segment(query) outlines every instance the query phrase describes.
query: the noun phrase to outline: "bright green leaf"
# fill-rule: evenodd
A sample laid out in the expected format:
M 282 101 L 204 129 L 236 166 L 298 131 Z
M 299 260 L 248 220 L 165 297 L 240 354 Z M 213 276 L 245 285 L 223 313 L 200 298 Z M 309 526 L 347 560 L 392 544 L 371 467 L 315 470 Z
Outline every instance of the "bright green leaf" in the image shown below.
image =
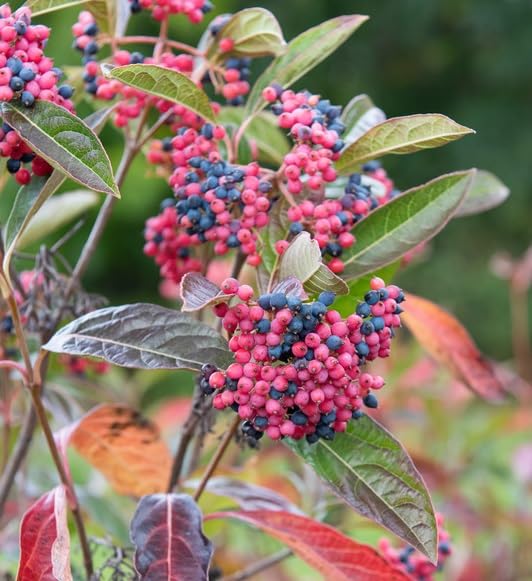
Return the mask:
M 82 120 L 61 107 L 48 101 L 37 101 L 31 109 L 17 103 L 3 103 L 2 112 L 5 122 L 12 126 L 31 147 L 54 167 L 62 171 L 69 177 L 88 188 L 120 197 L 109 158 L 100 140 Z
M 471 186 L 463 202 L 454 217 L 460 217 L 467 216 L 483 212 L 493 208 L 501 204 L 506 200 L 510 193 L 509 189 L 496 175 L 484 170 L 477 170 Z
M 346 280 L 352 280 L 374 271 L 402 257 L 405 253 L 438 233 L 455 213 L 470 187 L 476 170 L 470 170 L 443 175 L 429 182 L 405 192 L 374 211 L 366 218 L 357 224 L 354 230 L 357 242 L 341 256 L 346 268 L 341 276 Z
M 430 558 L 434 563 L 437 559 L 437 530 L 434 511 L 429 494 L 420 475 L 400 442 L 379 424 L 366 415 L 358 420 L 349 423 L 346 432 L 337 434 L 332 442 L 321 439 L 315 444 L 288 439 L 284 442 L 308 463 L 334 492 L 356 511 L 385 527 Z
M 214 121 L 213 112 L 207 95 L 200 89 L 185 75 L 176 71 L 155 65 L 147 64 L 134 64 L 106 69 L 109 78 L 116 79 L 128 85 L 147 93 L 184 106 L 210 121 Z
M 24 3 L 26 7 L 30 8 L 34 17 L 51 12 L 83 4 L 87 4 L 90 0 L 28 0 Z
M 257 80 L 249 96 L 246 107 L 246 118 L 259 112 L 266 104 L 262 97 L 262 91 L 268 86 L 275 82 L 286 88 L 290 86 L 325 59 L 350 37 L 353 32 L 369 18 L 367 16 L 356 15 L 342 16 L 327 21 L 302 33 L 290 42 L 281 56 L 277 57 Z
M 373 127 L 345 149 L 336 164 L 339 173 L 348 174 L 354 172 L 365 162 L 390 154 L 406 154 L 430 148 L 438 147 L 474 132 L 473 130 L 458 124 L 446 116 L 438 114 L 420 114 L 389 119 Z

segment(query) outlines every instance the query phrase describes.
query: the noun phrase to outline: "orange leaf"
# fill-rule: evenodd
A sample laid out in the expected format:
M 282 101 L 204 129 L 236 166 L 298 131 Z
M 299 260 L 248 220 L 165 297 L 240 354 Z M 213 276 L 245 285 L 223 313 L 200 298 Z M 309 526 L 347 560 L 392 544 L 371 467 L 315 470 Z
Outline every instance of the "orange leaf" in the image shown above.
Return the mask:
M 261 511 L 232 511 L 215 513 L 205 516 L 205 520 L 224 518 L 232 518 L 240 520 L 260 529 L 284 543 L 297 555 L 308 563 L 326 578 L 338 581 L 409 581 L 411 577 L 395 568 L 372 547 L 358 543 L 329 526 L 306 517 L 280 511 Z
M 150 421 L 143 417 L 136 410 L 120 404 L 103 404 L 88 412 L 74 427 L 70 436 L 70 442 L 80 455 L 104 474 L 117 493 L 138 496 L 164 491 L 168 483 L 171 465 L 171 458 L 168 448 L 161 438 L 157 427 Z
M 408 293 L 404 306 L 405 312 L 401 315 L 402 320 L 427 352 L 438 361 L 447 367 L 475 393 L 486 400 L 499 401 L 503 399 L 505 390 L 498 378 L 492 364 L 479 350 L 468 332 L 456 318 L 437 305 L 423 298 Z

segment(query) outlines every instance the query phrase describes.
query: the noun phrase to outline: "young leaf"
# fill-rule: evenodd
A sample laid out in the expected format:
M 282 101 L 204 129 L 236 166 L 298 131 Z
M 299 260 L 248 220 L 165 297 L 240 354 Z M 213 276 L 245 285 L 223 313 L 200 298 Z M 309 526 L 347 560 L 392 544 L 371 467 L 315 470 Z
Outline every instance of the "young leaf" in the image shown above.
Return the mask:
M 55 579 L 63 581 L 72 581 L 70 566 L 70 540 L 67 522 L 67 506 L 65 490 L 63 486 L 59 486 L 38 499 L 26 512 L 22 519 L 20 529 L 20 557 L 17 581 L 29 581 Z
M 274 203 L 270 212 L 268 225 L 260 233 L 260 237 L 262 245 L 260 253 L 262 260 L 260 269 L 264 268 L 268 273 L 272 273 L 278 263 L 279 256 L 275 248 L 275 243 L 279 240 L 283 240 L 288 237 L 290 224 L 286 213 L 288 205 L 286 198 L 282 197 Z
M 280 541 L 320 573 L 326 579 L 334 579 L 338 581 L 406 581 L 411 578 L 393 566 L 372 547 L 358 543 L 330 526 L 307 517 L 279 511 L 255 510 L 257 511 L 232 511 L 213 513 L 205 516 L 205 520 L 225 518 L 237 519 L 261 530 Z
M 435 516 L 429 494 L 420 475 L 401 443 L 379 424 L 366 415 L 358 420 L 349 423 L 346 432 L 337 434 L 332 441 L 321 440 L 311 445 L 304 441 L 285 440 L 286 444 L 309 464 L 333 491 L 356 511 L 383 526 L 429 557 L 435 563 L 437 559 L 437 532 Z
M 266 104 L 262 97 L 262 91 L 268 86 L 275 82 L 287 88 L 293 84 L 325 59 L 350 37 L 355 30 L 369 18 L 367 16 L 355 15 L 341 16 L 327 21 L 302 33 L 290 42 L 283 54 L 275 59 L 257 80 L 249 96 L 246 107 L 246 117 L 252 116 L 262 110 Z
M 145 64 L 133 64 L 108 69 L 106 73 L 109 78 L 116 79 L 127 85 L 152 95 L 184 106 L 210 121 L 214 121 L 213 112 L 207 95 L 200 89 L 184 74 L 157 65 Z
M 509 188 L 493 174 L 484 170 L 477 170 L 471 186 L 463 202 L 457 212 L 455 217 L 469 216 L 489 210 L 503 203 L 510 194 Z
M 114 179 L 111 164 L 103 145 L 91 129 L 80 119 L 57 105 L 47 101 L 37 101 L 32 108 L 27 108 L 20 104 L 2 103 L 2 112 L 5 122 L 15 129 L 27 143 L 54 167 L 60 170 L 69 177 L 90 189 L 121 197 Z
M 178 369 L 183 368 L 199 370 L 203 364 L 208 362 L 221 367 L 226 367 L 232 359 L 226 342 L 221 335 L 209 326 L 200 322 L 185 314 L 156 305 L 138 303 L 116 307 L 110 307 L 94 311 L 73 321 L 57 332 L 43 348 L 52 352 L 83 356 L 100 357 L 118 366 L 146 369 Z
M 266 9 L 255 7 L 242 10 L 233 14 L 217 35 L 216 39 L 230 38 L 235 45 L 228 54 L 241 57 L 256 57 L 282 54 L 286 45 L 280 25 L 274 15 Z M 219 42 L 214 42 L 209 46 L 207 57 L 211 59 L 219 54 Z
M 402 320 L 426 351 L 435 359 L 448 368 L 475 393 L 484 399 L 491 401 L 499 401 L 504 398 L 505 390 L 497 376 L 496 370 L 488 359 L 483 356 L 467 331 L 457 319 L 437 305 L 428 300 L 409 293 L 405 305 L 405 311 L 402 316 Z
M 443 175 L 423 185 L 411 189 L 398 196 L 385 205 L 380 207 L 359 223 L 355 227 L 356 243 L 341 256 L 346 266 L 342 275 L 345 280 L 356 279 L 395 261 L 422 242 L 431 238 L 440 231 L 454 214 L 467 193 L 476 170 L 470 170 Z
M 379 108 L 375 106 L 370 98 L 364 93 L 353 98 L 345 107 L 342 114 L 342 120 L 346 127 L 345 133 L 342 138 L 346 145 L 349 145 L 376 125 L 386 121 L 386 114 Z
M 303 300 L 307 298 L 302 282 L 294 276 L 290 276 L 285 278 L 280 281 L 272 288 L 271 293 L 282 293 L 289 296 L 297 297 L 303 299 Z
M 222 292 L 218 286 L 199 273 L 191 272 L 185 274 L 180 284 L 180 292 L 183 303 L 182 312 L 191 312 L 203 309 L 207 306 L 212 306 L 224 302 L 229 302 L 233 295 L 228 295 Z
M 290 276 L 293 276 L 302 282 L 305 290 L 311 294 L 315 294 L 325 290 L 334 292 L 338 294 L 346 294 L 348 290 L 347 286 L 343 280 L 338 277 L 327 267 L 322 262 L 321 252 L 317 241 L 311 238 L 309 232 L 302 232 L 293 241 L 284 253 L 280 262 L 279 277 L 281 280 Z
M 343 174 L 349 174 L 355 171 L 365 162 L 390 154 L 406 154 L 429 148 L 439 147 L 475 131 L 458 124 L 448 117 L 438 114 L 421 114 L 402 117 L 391 118 L 375 126 L 361 136 L 344 150 L 336 164 L 337 170 Z
M 78 190 L 58 195 L 49 199 L 32 218 L 27 227 L 19 238 L 15 248 L 23 248 L 37 241 L 41 240 L 64 225 L 69 223 L 82 215 L 97 203 L 99 199 L 98 195 L 94 192 L 86 190 Z
M 213 551 L 212 544 L 204 535 L 202 529 L 202 516 L 198 507 L 191 497 L 183 494 L 155 494 L 141 498 L 131 523 L 130 530 L 131 540 L 136 545 L 135 566 L 140 576 L 141 581 L 155 581 L 165 579 L 176 581 L 186 581 L 207 579 L 209 566 Z
M 91 410 L 77 422 L 69 433 L 69 442 L 77 452 L 93 466 L 104 474 L 115 491 L 120 494 L 138 496 L 164 491 L 168 483 L 171 467 L 171 455 L 156 426 L 137 411 L 122 404 L 103 404 Z
M 32 17 L 34 17 L 51 12 L 83 4 L 87 4 L 89 0 L 26 0 L 25 6 L 31 9 L 32 13 Z

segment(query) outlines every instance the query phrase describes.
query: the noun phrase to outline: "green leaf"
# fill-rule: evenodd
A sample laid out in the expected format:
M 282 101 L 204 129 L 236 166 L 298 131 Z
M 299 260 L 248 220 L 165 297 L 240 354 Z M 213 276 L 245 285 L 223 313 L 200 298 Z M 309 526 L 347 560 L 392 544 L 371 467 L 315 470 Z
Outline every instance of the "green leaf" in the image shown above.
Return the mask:
M 116 79 L 128 85 L 147 93 L 184 106 L 210 121 L 214 121 L 213 112 L 207 95 L 200 89 L 184 74 L 160 66 L 148 64 L 134 64 L 106 69 L 108 78 Z
M 262 245 L 260 251 L 262 262 L 260 268 L 266 269 L 268 273 L 272 273 L 278 262 L 279 256 L 275 248 L 275 243 L 280 240 L 286 240 L 289 233 L 290 222 L 287 217 L 286 212 L 288 204 L 285 197 L 280 197 L 274 204 L 269 213 L 269 222 L 266 228 L 262 229 L 259 234 Z
M 185 369 L 199 370 L 203 364 L 208 362 L 220 367 L 226 367 L 233 360 L 224 338 L 211 327 L 181 312 L 150 304 L 137 303 L 118 307 L 110 307 L 94 311 L 73 321 L 57 332 L 43 348 L 51 352 L 102 358 L 109 362 L 119 366 L 142 369 Z
M 344 281 L 333 273 L 329 268 L 322 263 L 321 252 L 317 241 L 311 238 L 309 232 L 302 232 L 294 239 L 282 256 L 280 263 L 279 274 L 279 281 L 292 276 L 300 280 L 303 284 L 305 290 L 310 294 L 316 294 L 323 291 L 332 291 L 338 294 L 347 294 L 348 288 Z
M 262 91 L 275 81 L 285 88 L 289 87 L 326 58 L 348 39 L 355 30 L 369 18 L 367 16 L 355 15 L 341 16 L 327 21 L 302 33 L 289 43 L 284 53 L 275 59 L 257 80 L 249 96 L 246 107 L 246 117 L 256 114 L 266 105 L 262 97 Z
M 232 39 L 234 43 L 233 49 L 227 53 L 219 55 L 219 42 L 214 42 L 208 47 L 207 57 L 212 60 L 214 58 L 225 58 L 227 54 L 244 57 L 256 57 L 282 54 L 286 45 L 280 25 L 274 15 L 266 9 L 255 7 L 235 12 L 216 36 L 217 41 L 226 38 Z
M 12 126 L 31 147 L 54 167 L 60 170 L 77 182 L 91 189 L 120 197 L 109 158 L 100 140 L 82 120 L 57 105 L 47 101 L 37 101 L 32 108 L 26 108 L 21 104 L 3 103 L 2 112 L 5 122 Z
M 16 248 L 20 249 L 42 239 L 56 230 L 69 223 L 81 216 L 98 202 L 99 196 L 94 192 L 86 190 L 77 190 L 58 195 L 48 199 L 45 203 L 29 222 L 26 228 L 19 238 L 16 244 Z
M 385 527 L 430 558 L 433 563 L 437 561 L 437 530 L 434 512 L 429 494 L 420 475 L 406 451 L 398 440 L 379 424 L 366 415 L 358 420 L 349 423 L 346 432 L 337 434 L 332 441 L 321 440 L 311 445 L 303 440 L 296 441 L 288 439 L 284 442 L 308 463 L 334 492 L 356 511 Z
M 385 113 L 379 108 L 375 106 L 370 98 L 364 93 L 353 98 L 344 109 L 342 115 L 342 121 L 345 125 L 346 129 L 342 139 L 348 146 L 374 126 L 385 121 L 386 117 Z
M 469 216 L 489 210 L 501 204 L 506 200 L 510 193 L 509 189 L 496 175 L 484 170 L 477 170 L 471 186 L 463 202 L 457 212 L 455 217 Z
M 87 4 L 89 0 L 27 0 L 24 5 L 32 10 L 32 17 L 63 9 L 64 9 L 82 4 Z
M 340 173 L 347 174 L 354 172 L 365 162 L 390 154 L 406 154 L 429 148 L 439 147 L 475 131 L 458 124 L 446 116 L 438 114 L 420 114 L 389 119 L 375 126 L 361 136 L 344 150 L 336 164 L 337 169 Z
M 126 30 L 128 21 L 131 14 L 129 0 L 89 0 L 89 4 L 88 8 L 94 16 L 98 25 L 100 32 L 108 34 L 115 37 L 119 37 L 124 35 Z
M 471 170 L 443 175 L 429 182 L 405 192 L 374 211 L 367 217 L 357 224 L 354 230 L 357 242 L 341 256 L 346 267 L 341 276 L 346 280 L 356 279 L 381 267 L 391 263 L 400 258 L 408 251 L 437 234 L 455 213 L 470 187 L 476 170 Z

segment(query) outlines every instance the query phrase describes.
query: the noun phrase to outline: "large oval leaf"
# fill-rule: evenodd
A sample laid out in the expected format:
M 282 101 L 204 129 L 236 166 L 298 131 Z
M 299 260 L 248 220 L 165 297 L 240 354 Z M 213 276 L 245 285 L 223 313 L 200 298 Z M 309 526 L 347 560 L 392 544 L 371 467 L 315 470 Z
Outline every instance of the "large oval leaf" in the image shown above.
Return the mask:
M 364 94 L 356 96 L 347 104 L 342 113 L 342 120 L 346 127 L 345 132 L 342 138 L 345 144 L 349 145 L 376 125 L 381 123 L 386 120 L 386 115 L 380 108 L 376 107 L 370 98 Z
M 274 15 L 266 9 L 258 7 L 254 7 L 235 12 L 217 35 L 217 39 L 230 38 L 233 42 L 233 47 L 230 52 L 231 55 L 249 57 L 256 57 L 272 55 L 276 56 L 282 53 L 286 45 L 280 25 Z M 209 47 L 207 53 L 208 58 L 220 56 L 218 42 L 212 42 Z
M 110 161 L 102 144 L 93 131 L 80 119 L 61 107 L 48 101 L 37 101 L 32 108 L 27 108 L 20 104 L 2 103 L 2 112 L 5 122 L 15 129 L 28 144 L 54 167 L 59 169 L 69 177 L 90 189 L 121 197 L 114 178 Z
M 104 474 L 116 492 L 120 494 L 138 496 L 164 491 L 169 481 L 171 466 L 171 455 L 156 426 L 136 410 L 121 404 L 104 404 L 91 410 L 72 427 L 68 430 L 68 439 L 73 448 L 93 466 Z
M 350 37 L 353 32 L 369 18 L 367 16 L 355 15 L 334 18 L 307 30 L 291 41 L 283 54 L 275 59 L 257 80 L 249 96 L 246 107 L 246 118 L 260 111 L 266 104 L 262 97 L 263 89 L 275 82 L 286 88 L 290 86 L 325 59 Z
M 156 65 L 146 64 L 134 64 L 106 69 L 107 76 L 118 81 L 147 93 L 184 106 L 208 120 L 214 121 L 213 112 L 207 95 L 200 89 L 185 75 L 173 70 Z
M 27 0 L 24 5 L 31 9 L 33 17 L 59 10 L 82 4 L 87 4 L 90 0 Z
M 165 579 L 177 581 L 207 580 L 208 570 L 213 551 L 212 545 L 202 532 L 202 516 L 200 510 L 190 496 L 182 494 L 156 494 L 143 497 L 139 503 L 132 520 L 130 530 L 131 540 L 136 546 L 135 565 L 142 581 L 159 581 Z
M 394 567 L 387 561 L 372 547 L 355 542 L 332 527 L 303 516 L 281 511 L 257 510 L 259 511 L 231 511 L 215 513 L 205 516 L 206 520 L 225 518 L 237 519 L 260 529 L 279 540 L 297 555 L 322 574 L 324 578 L 339 581 L 406 581 L 411 578 Z
M 489 360 L 483 356 L 467 331 L 457 319 L 440 307 L 428 300 L 408 293 L 405 311 L 402 316 L 402 320 L 427 352 L 438 361 L 447 367 L 476 394 L 485 399 L 492 401 L 499 401 L 504 398 L 505 391 L 497 375 L 495 368 Z
M 210 362 L 220 367 L 226 367 L 232 359 L 226 342 L 221 335 L 209 326 L 200 322 L 185 314 L 153 304 L 138 303 L 116 307 L 110 307 L 94 311 L 70 323 L 53 336 L 43 348 L 49 351 L 74 355 L 99 357 L 119 366 L 147 369 L 174 369 L 185 368 L 199 370 L 204 363 Z
M 471 186 L 463 202 L 457 212 L 456 217 L 468 216 L 483 212 L 493 208 L 501 204 L 506 200 L 510 193 L 509 189 L 496 175 L 484 170 L 477 170 Z
M 458 124 L 451 119 L 441 114 L 420 114 L 388 119 L 378 124 L 362 135 L 344 150 L 336 164 L 339 173 L 348 174 L 354 172 L 365 162 L 390 154 L 406 154 L 421 150 L 440 146 L 474 132 L 473 130 Z
M 403 256 L 406 252 L 432 237 L 441 230 L 454 214 L 467 193 L 476 170 L 469 170 L 445 175 L 407 191 L 376 210 L 355 227 L 356 243 L 342 255 L 345 266 L 342 276 L 346 280 L 354 279 L 393 262 Z
M 287 445 L 307 462 L 335 493 L 358 512 L 385 527 L 436 562 L 437 558 L 437 531 L 434 511 L 429 494 L 421 477 L 401 443 L 379 424 L 367 416 L 349 423 L 346 432 L 337 434 L 333 441 L 320 440 L 311 446 L 305 441 L 286 440 Z
M 65 490 L 63 486 L 59 486 L 44 495 L 31 505 L 22 518 L 20 529 L 20 557 L 17 581 L 49 581 L 57 579 L 63 581 L 71 581 L 72 577 L 70 567 L 70 540 L 67 522 L 67 506 Z

